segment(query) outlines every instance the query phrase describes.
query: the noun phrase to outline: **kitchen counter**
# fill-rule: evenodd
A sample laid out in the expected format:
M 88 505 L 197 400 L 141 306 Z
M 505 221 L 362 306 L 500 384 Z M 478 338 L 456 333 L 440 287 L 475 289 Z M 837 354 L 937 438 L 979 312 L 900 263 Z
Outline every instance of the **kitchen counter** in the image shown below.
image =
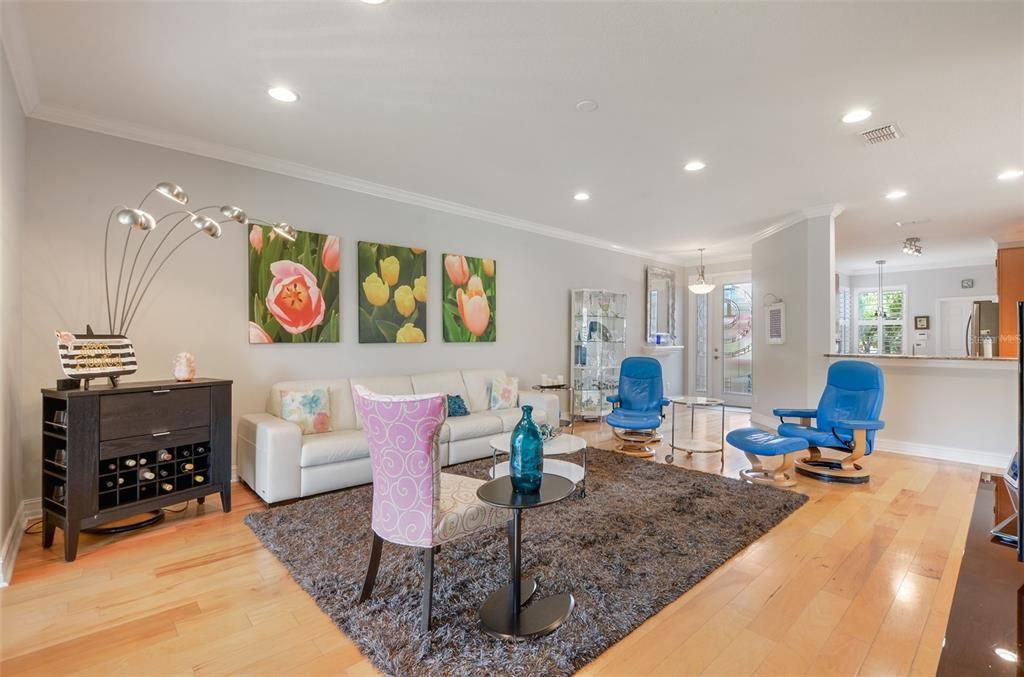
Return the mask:
M 982 362 L 986 361 L 1007 362 L 1014 362 L 1018 359 L 1014 357 L 951 356 L 914 355 L 898 354 L 843 354 L 829 353 L 824 356 L 831 358 L 887 359 L 896 360 L 932 360 L 955 361 L 973 361 Z

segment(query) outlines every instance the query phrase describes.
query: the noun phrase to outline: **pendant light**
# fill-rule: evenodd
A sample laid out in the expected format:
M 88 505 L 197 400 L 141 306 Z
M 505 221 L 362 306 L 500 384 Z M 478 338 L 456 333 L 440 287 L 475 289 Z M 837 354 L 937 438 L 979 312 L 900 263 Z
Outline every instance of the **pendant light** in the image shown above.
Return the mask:
M 703 262 L 703 254 L 704 248 L 700 248 L 698 251 L 700 252 L 700 263 L 698 277 L 695 283 L 689 285 L 688 287 L 691 292 L 698 295 L 705 295 L 711 292 L 715 287 L 715 285 L 707 282 L 705 276 L 705 268 Z

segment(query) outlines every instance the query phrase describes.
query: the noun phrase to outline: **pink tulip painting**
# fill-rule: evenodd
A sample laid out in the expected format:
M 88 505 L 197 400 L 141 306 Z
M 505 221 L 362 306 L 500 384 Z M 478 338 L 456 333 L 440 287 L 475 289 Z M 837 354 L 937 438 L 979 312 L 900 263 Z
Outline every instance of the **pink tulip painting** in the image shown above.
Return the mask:
M 496 265 L 493 259 L 444 254 L 442 258 L 446 274 L 442 277 L 443 294 L 442 316 L 444 341 L 449 342 L 494 342 L 496 338 Z
M 270 226 L 253 226 L 249 234 L 249 344 L 325 342 L 337 342 L 340 338 L 339 315 L 339 296 L 340 241 L 336 236 L 298 231 L 294 242 L 282 237 L 274 238 Z

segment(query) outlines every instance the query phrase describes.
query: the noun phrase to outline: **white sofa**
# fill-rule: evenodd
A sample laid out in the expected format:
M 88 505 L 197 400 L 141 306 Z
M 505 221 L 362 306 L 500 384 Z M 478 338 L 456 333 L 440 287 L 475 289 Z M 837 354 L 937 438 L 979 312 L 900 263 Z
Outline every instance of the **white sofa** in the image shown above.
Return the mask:
M 461 395 L 471 413 L 467 416 L 447 418 L 440 432 L 440 458 L 444 466 L 482 458 L 491 455 L 489 440 L 500 433 L 511 431 L 521 417 L 521 409 L 489 410 L 492 378 L 505 376 L 505 371 L 490 369 L 438 372 L 419 375 L 280 382 L 272 386 L 264 413 L 243 415 L 239 420 L 237 432 L 237 460 L 239 477 L 268 504 L 367 483 L 372 479 L 367 441 L 354 409 L 351 387 L 355 383 L 378 393 L 392 395 L 438 393 Z M 303 435 L 299 426 L 280 418 L 281 390 L 301 391 L 324 387 L 329 393 L 332 422 L 332 432 Z M 560 414 L 558 396 L 534 391 L 520 391 L 518 403 L 533 405 L 535 423 L 558 422 Z

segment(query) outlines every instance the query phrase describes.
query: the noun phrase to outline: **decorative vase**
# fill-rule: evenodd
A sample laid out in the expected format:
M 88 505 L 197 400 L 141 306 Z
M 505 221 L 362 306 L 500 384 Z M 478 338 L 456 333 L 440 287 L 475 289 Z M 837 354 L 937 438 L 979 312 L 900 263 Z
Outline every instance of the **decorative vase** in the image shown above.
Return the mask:
M 176 380 L 184 382 L 193 380 L 195 376 L 195 358 L 191 353 L 183 352 L 176 355 L 174 359 L 173 371 L 173 375 Z
M 543 473 L 543 440 L 538 428 L 532 419 L 532 405 L 523 405 L 521 419 L 512 432 L 511 441 L 510 466 L 510 477 L 514 492 L 528 494 L 537 493 L 541 485 Z

